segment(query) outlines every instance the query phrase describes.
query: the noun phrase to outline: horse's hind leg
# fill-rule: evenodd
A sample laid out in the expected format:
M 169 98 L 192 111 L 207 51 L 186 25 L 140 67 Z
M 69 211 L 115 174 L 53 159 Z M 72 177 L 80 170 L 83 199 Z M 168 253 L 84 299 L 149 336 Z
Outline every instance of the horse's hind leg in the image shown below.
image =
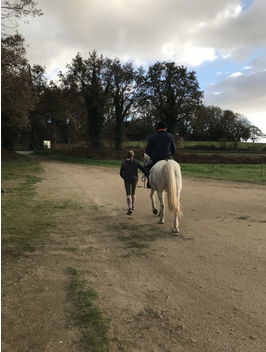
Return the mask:
M 152 204 L 152 206 L 153 214 L 157 214 L 158 212 L 158 211 L 155 204 L 155 198 L 154 194 L 155 196 L 155 192 L 152 188 L 150 196 Z
M 178 233 L 179 231 L 179 226 L 178 213 L 175 213 L 174 216 L 174 226 L 173 231 L 174 233 Z
M 160 217 L 159 224 L 164 224 L 165 216 L 165 209 L 164 196 L 164 192 L 157 192 L 160 203 Z

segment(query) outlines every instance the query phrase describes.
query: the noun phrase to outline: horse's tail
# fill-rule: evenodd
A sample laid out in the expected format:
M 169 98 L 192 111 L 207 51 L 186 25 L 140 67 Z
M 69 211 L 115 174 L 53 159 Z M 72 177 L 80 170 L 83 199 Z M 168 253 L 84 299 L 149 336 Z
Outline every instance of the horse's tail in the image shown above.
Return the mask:
M 167 189 L 166 187 L 167 195 L 168 205 L 170 212 L 175 214 L 178 213 L 180 217 L 181 215 L 182 217 L 182 210 L 181 212 L 180 202 L 177 195 L 177 183 L 175 175 L 174 167 L 171 163 L 167 161 L 164 166 L 165 172 L 166 181 Z

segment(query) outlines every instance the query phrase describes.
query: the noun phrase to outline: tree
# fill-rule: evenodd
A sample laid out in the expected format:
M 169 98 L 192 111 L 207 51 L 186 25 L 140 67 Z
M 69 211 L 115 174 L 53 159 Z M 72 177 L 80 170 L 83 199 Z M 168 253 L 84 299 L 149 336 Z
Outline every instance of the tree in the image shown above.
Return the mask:
M 86 112 L 84 108 L 84 101 L 80 93 L 67 89 L 56 84 L 52 81 L 48 84 L 44 74 L 46 73 L 41 66 L 35 65 L 31 71 L 33 85 L 33 89 L 37 102 L 35 109 L 30 113 L 31 136 L 31 140 L 30 144 L 32 148 L 43 148 L 43 140 L 51 140 L 53 144 L 76 142 L 85 138 L 86 124 Z
M 179 121 L 188 117 L 201 102 L 203 97 L 203 92 L 200 91 L 196 76 L 194 71 L 188 72 L 184 66 L 178 66 L 173 62 L 158 62 L 149 68 L 146 81 L 147 93 L 147 97 L 155 107 L 158 113 L 158 117 L 166 122 L 168 126 L 168 129 L 171 133 L 176 134 Z
M 1 2 L 1 55 L 1 76 L 2 80 L 1 91 L 2 97 L 1 101 L 2 115 L 2 146 L 8 148 L 12 149 L 15 141 L 20 131 L 29 130 L 29 114 L 36 102 L 32 93 L 31 75 L 28 63 L 26 57 L 26 51 L 24 47 L 24 40 L 22 36 L 17 33 L 11 36 L 6 33 L 11 29 L 17 28 L 20 20 L 24 20 L 30 15 L 42 15 L 41 10 L 36 9 L 37 4 L 32 0 L 5 0 Z
M 91 52 L 88 59 L 84 60 L 79 53 L 75 57 L 70 65 L 67 65 L 67 72 L 64 74 L 60 73 L 60 80 L 64 87 L 81 92 L 84 99 L 87 112 L 87 116 L 89 125 L 89 136 L 93 146 L 97 148 L 101 143 L 101 139 L 104 120 L 104 114 L 107 102 L 110 84 L 110 70 L 108 69 L 110 61 L 101 55 L 99 56 L 95 50 L 92 54 Z
M 1 23 L 2 35 L 6 35 L 6 30 L 13 29 L 18 27 L 18 22 L 21 20 L 25 22 L 28 16 L 40 16 L 43 14 L 41 10 L 37 8 L 37 3 L 32 0 L 5 0 L 1 2 Z
M 240 140 L 247 141 L 250 137 L 250 132 L 251 124 L 248 119 L 244 117 L 244 116 L 237 113 L 236 112 L 235 127 L 235 141 L 239 142 Z
M 257 140 L 261 139 L 262 138 L 266 138 L 266 135 L 257 127 L 253 125 L 251 125 L 250 128 L 250 139 L 251 139 L 253 143 Z
M 121 149 L 124 132 L 124 123 L 130 112 L 132 107 L 135 103 L 140 97 L 142 93 L 143 84 L 144 77 L 142 68 L 135 70 L 131 61 L 122 65 L 119 59 L 115 59 L 111 64 L 110 68 L 111 72 L 111 76 L 110 95 L 113 105 L 115 113 L 115 140 L 116 150 Z
M 195 115 L 191 116 L 189 121 L 184 120 L 187 124 L 187 135 L 190 140 L 195 140 L 214 141 L 225 140 L 230 141 L 237 142 L 241 140 L 248 140 L 250 136 L 250 122 L 243 116 L 237 113 L 235 113 L 229 110 L 222 110 L 221 108 L 213 106 L 207 106 L 201 105 L 196 109 Z
M 42 106 L 42 100 L 45 91 L 47 87 L 47 79 L 45 76 L 45 68 L 39 65 L 35 65 L 32 67 L 30 67 L 30 71 L 32 84 L 32 93 L 36 100 L 36 102 L 34 110 L 30 112 L 30 117 L 29 115 L 31 129 L 30 133 L 29 148 L 34 149 L 39 147 L 43 147 L 43 139 L 48 139 L 43 136 L 46 126 L 44 122 L 44 115 L 45 117 L 44 109 Z
M 210 129 L 210 122 L 208 114 L 208 108 L 203 105 L 199 105 L 196 109 L 194 113 L 189 116 L 189 119 L 184 119 L 179 122 L 179 127 L 180 135 L 185 136 L 189 139 L 191 140 L 200 141 L 209 140 L 210 136 L 209 137 L 210 132 L 209 127 Z
M 2 65 L 1 76 L 2 83 L 1 88 L 1 101 L 2 117 L 1 121 L 2 131 L 2 145 L 3 147 L 12 149 L 19 131 L 24 131 L 29 130 L 29 113 L 34 108 L 35 100 L 34 96 L 32 94 L 32 85 L 30 72 L 28 63 L 25 56 L 26 52 L 24 46 L 24 40 L 20 35 L 16 34 L 16 35 L 7 37 L 1 39 L 1 67 Z
M 135 141 L 147 140 L 150 135 L 154 133 L 155 129 L 153 125 L 153 117 L 151 116 L 147 116 L 143 115 L 141 116 L 132 118 L 131 120 L 125 122 L 125 133 L 126 137 L 130 140 Z

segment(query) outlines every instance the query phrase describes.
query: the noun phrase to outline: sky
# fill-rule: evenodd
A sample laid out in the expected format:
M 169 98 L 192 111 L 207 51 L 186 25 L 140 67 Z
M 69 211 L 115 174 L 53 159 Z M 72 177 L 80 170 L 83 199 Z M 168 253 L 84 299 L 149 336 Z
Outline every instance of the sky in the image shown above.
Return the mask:
M 30 63 L 44 65 L 49 78 L 56 79 L 59 70 L 63 72 L 78 52 L 86 59 L 94 49 L 99 54 L 112 59 L 116 57 L 123 61 L 133 61 L 137 67 L 141 65 L 146 68 L 157 61 L 173 61 L 178 65 L 185 65 L 189 71 L 195 71 L 200 88 L 204 93 L 204 104 L 218 106 L 223 109 L 229 109 L 246 117 L 253 124 L 266 133 L 266 0 L 100 0 L 36 0 L 44 15 L 40 17 L 29 18 L 29 24 L 20 24 L 19 31 L 25 38 L 27 47 L 27 57 Z

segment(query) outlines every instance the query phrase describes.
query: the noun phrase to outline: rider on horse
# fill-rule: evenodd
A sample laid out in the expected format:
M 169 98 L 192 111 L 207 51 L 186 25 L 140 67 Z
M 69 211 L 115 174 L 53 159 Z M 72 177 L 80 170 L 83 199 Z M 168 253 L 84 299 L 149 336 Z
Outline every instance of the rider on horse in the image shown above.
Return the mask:
M 149 172 L 154 165 L 160 160 L 173 159 L 173 155 L 175 154 L 176 148 L 174 140 L 174 136 L 166 132 L 167 127 L 166 122 L 162 121 L 157 124 L 157 130 L 156 134 L 152 135 L 149 139 L 146 149 L 146 154 L 148 154 L 152 160 L 152 163 L 148 165 L 145 165 L 146 176 L 149 180 Z M 147 188 L 150 188 L 149 182 L 148 180 Z

